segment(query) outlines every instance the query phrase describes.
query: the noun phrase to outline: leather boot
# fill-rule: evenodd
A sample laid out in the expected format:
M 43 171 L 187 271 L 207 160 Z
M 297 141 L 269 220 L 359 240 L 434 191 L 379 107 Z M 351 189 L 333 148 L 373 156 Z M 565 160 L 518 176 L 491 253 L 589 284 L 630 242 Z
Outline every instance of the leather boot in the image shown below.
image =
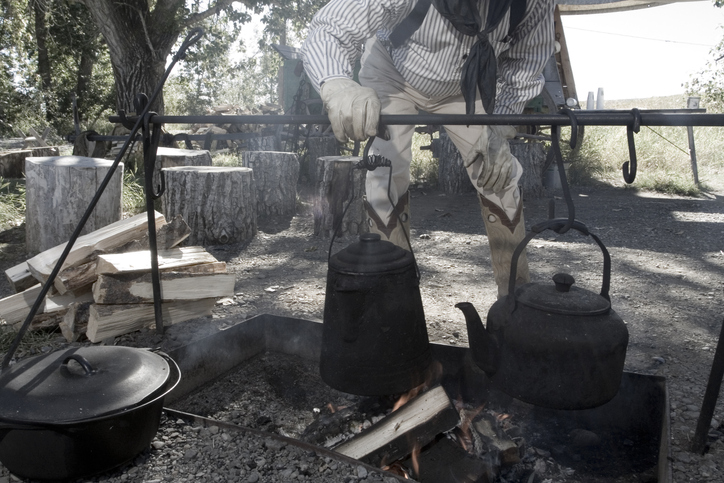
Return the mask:
M 509 219 L 504 211 L 494 203 L 487 200 L 478 194 L 485 226 L 489 242 L 492 266 L 496 284 L 498 288 L 498 299 L 508 294 L 508 289 L 511 266 L 511 259 L 515 249 L 526 235 L 523 213 L 522 209 L 523 205 L 521 201 L 513 220 Z M 518 260 L 516 286 L 524 284 L 530 281 L 526 252 L 523 251 Z
M 409 233 L 410 233 L 410 215 L 409 190 L 400 197 L 391 214 L 388 223 L 385 224 L 371 205 L 365 200 L 364 205 L 368 219 L 369 232 L 380 234 L 382 240 L 386 240 L 406 250 L 410 251 Z

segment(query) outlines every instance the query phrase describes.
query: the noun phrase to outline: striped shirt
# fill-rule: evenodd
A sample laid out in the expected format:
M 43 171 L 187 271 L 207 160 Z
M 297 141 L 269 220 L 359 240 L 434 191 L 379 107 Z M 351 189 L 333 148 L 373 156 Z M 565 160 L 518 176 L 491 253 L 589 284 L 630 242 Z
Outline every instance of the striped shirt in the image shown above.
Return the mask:
M 391 47 L 388 40 L 390 33 L 413 9 L 417 0 L 332 0 L 317 13 L 310 24 L 308 36 L 302 48 L 305 69 L 317 90 L 325 80 L 342 77 L 352 78 L 354 64 L 360 58 L 365 41 L 376 35 L 388 48 L 395 67 L 409 84 L 421 93 L 431 98 L 441 98 L 461 94 L 460 82 L 463 64 L 476 38 L 462 34 L 432 6 L 418 30 L 398 48 Z M 497 58 L 498 76 L 495 114 L 520 114 L 529 100 L 540 94 L 545 82 L 542 72 L 554 49 L 554 20 L 553 11 L 556 0 L 528 0 L 524 17 L 510 38 L 506 38 L 509 30 L 509 11 L 489 37 Z M 480 5 L 481 18 L 486 19 L 488 0 L 481 0 Z

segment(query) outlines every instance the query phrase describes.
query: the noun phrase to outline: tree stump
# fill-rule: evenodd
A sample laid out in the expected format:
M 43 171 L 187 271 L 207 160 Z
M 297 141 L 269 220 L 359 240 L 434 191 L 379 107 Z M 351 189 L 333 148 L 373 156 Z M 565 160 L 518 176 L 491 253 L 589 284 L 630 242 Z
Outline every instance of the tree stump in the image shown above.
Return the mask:
M 511 153 L 518 159 L 523 168 L 523 174 L 520 181 L 521 188 L 525 199 L 538 199 L 544 196 L 545 192 L 543 186 L 543 168 L 546 158 L 546 153 L 543 143 L 539 142 L 527 142 L 515 140 L 510 142 Z
M 212 166 L 212 159 L 209 151 L 205 150 L 196 150 L 182 149 L 163 147 L 157 149 L 156 161 L 154 171 L 154 180 L 158 180 L 162 169 L 180 166 Z
M 166 188 L 162 196 L 162 211 L 167 220 L 179 215 L 187 222 L 191 231 L 188 240 L 189 245 L 206 245 L 229 244 L 250 240 L 257 232 L 256 194 L 252 169 L 237 167 L 186 166 L 163 168 L 162 173 L 165 178 Z
M 0 153 L 0 177 L 5 178 L 23 178 L 25 175 L 25 159 L 29 157 L 40 157 L 59 156 L 59 151 L 57 147 L 41 147 Z
M 68 241 L 114 161 L 102 159 L 71 156 L 59 156 L 57 157 L 28 157 L 25 161 L 26 185 L 26 247 L 29 254 L 33 255 Z M 121 162 L 80 234 L 86 234 L 120 220 L 123 177 L 123 165 Z
M 475 191 L 475 189 L 466 170 L 462 157 L 457 148 L 444 130 L 441 130 L 439 136 L 438 181 L 438 185 L 443 192 L 447 194 L 457 194 Z
M 256 188 L 257 212 L 259 218 L 276 217 L 292 217 L 296 210 L 297 192 L 296 188 L 299 176 L 299 163 L 297 155 L 293 153 L 269 151 L 247 151 L 242 153 L 242 166 L 252 169 Z
M 365 193 L 365 184 L 366 170 L 352 168 L 360 161 L 361 157 L 343 156 L 327 156 L 317 158 L 314 163 L 316 183 L 313 209 L 314 223 L 314 235 L 329 239 L 333 235 L 335 226 L 339 225 L 336 236 L 357 236 L 368 231 L 363 201 Z M 343 212 L 352 195 L 354 189 L 354 199 L 343 218 Z
M 258 136 L 247 140 L 246 150 L 250 152 L 255 151 L 280 151 L 280 142 L 278 136 Z
M 306 166 L 302 167 L 302 171 L 306 176 L 310 186 L 316 186 L 317 182 L 317 159 L 326 156 L 340 156 L 339 144 L 334 136 L 311 136 L 306 140 L 307 146 L 307 159 Z

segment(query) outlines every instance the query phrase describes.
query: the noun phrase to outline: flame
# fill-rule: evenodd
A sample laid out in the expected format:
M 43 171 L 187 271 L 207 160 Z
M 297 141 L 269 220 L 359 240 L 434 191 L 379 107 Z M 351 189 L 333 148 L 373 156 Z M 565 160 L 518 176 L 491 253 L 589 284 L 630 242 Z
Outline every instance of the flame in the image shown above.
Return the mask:
M 460 425 L 458 427 L 459 431 L 458 438 L 457 438 L 460 445 L 465 451 L 472 453 L 474 449 L 472 442 L 472 437 L 471 426 L 476 417 L 481 413 L 485 406 L 483 405 L 471 410 L 462 409 L 459 412 L 461 419 Z
M 337 411 L 337 407 L 332 403 L 328 403 L 326 406 L 330 411 L 331 413 L 335 413 Z
M 407 393 L 403 394 L 395 403 L 392 409 L 392 413 L 398 409 L 415 397 L 425 388 L 425 383 L 424 383 L 412 389 Z
M 411 455 L 410 455 L 414 473 L 419 476 L 420 475 L 419 466 L 419 457 L 421 450 L 420 444 L 416 442 L 413 447 Z

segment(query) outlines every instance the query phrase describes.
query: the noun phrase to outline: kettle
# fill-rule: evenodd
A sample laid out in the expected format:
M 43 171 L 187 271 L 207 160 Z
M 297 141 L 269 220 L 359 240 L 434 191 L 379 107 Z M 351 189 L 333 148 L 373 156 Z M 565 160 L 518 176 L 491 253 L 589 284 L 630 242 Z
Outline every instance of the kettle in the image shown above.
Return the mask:
M 413 254 L 381 238 L 379 234 L 365 232 L 358 240 L 329 258 L 323 321 L 322 345 L 320 359 L 320 375 L 329 386 L 347 393 L 361 395 L 390 395 L 403 393 L 423 383 L 432 360 L 419 286 L 419 277 Z
M 548 229 L 560 230 L 569 220 L 557 219 L 537 224 L 518 246 L 513 254 L 508 295 L 496 301 L 488 311 L 486 328 L 472 304 L 465 302 L 456 305 L 465 315 L 472 358 L 491 380 L 493 386 L 513 397 L 534 405 L 555 409 L 587 409 L 605 404 L 617 394 L 622 377 L 628 340 L 628 331 L 624 322 L 612 309 L 609 294 L 611 261 L 609 253 L 598 237 L 588 231 L 584 224 L 574 221 L 572 227 L 583 234 L 591 236 L 603 253 L 604 263 L 602 288 L 600 294 L 572 286 L 575 281 L 571 275 L 563 273 L 554 274 L 553 284 L 530 283 L 514 288 L 518 258 L 529 241 L 538 234 Z

